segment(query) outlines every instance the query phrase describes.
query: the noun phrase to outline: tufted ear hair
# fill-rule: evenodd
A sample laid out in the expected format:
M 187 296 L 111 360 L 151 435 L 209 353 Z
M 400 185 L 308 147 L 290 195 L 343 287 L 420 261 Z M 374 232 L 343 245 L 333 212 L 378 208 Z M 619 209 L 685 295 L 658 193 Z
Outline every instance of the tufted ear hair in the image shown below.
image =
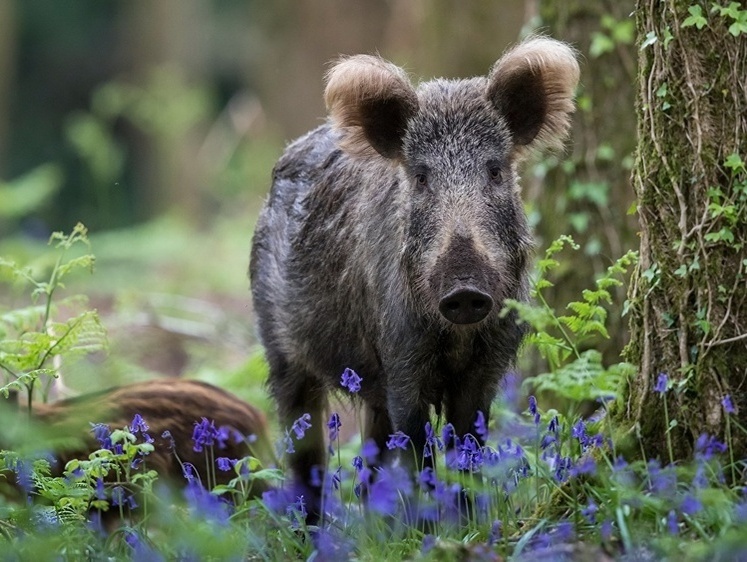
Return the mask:
M 418 101 L 414 88 L 403 70 L 377 56 L 357 55 L 339 60 L 329 71 L 326 78 L 325 101 L 331 119 L 335 127 L 343 133 L 341 145 L 348 152 L 360 155 L 371 155 L 373 150 L 388 159 L 399 159 L 402 155 L 402 144 L 408 121 L 418 110 Z
M 521 43 L 503 55 L 495 64 L 489 73 L 487 95 L 495 108 L 504 118 L 511 132 L 518 156 L 528 149 L 551 147 L 560 147 L 572 123 L 570 117 L 574 110 L 574 91 L 578 82 L 580 71 L 575 51 L 565 43 L 545 37 L 534 37 Z

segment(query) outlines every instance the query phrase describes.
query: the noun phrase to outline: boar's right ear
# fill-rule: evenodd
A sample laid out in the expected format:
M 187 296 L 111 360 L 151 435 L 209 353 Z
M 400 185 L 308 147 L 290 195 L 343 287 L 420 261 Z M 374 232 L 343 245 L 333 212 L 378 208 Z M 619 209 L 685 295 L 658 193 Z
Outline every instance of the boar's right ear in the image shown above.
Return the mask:
M 561 145 L 570 127 L 570 116 L 574 110 L 573 98 L 580 72 L 575 51 L 565 43 L 545 37 L 534 37 L 517 45 L 496 62 L 489 75 L 487 96 L 506 121 L 518 153 L 523 152 L 522 147 L 539 148 Z
M 372 155 L 371 147 L 384 158 L 399 159 L 402 155 L 402 144 L 408 121 L 418 110 L 418 101 L 414 88 L 402 69 L 376 56 L 356 55 L 339 61 L 328 71 L 325 100 L 332 122 L 343 134 L 342 147 L 351 153 L 361 155 Z

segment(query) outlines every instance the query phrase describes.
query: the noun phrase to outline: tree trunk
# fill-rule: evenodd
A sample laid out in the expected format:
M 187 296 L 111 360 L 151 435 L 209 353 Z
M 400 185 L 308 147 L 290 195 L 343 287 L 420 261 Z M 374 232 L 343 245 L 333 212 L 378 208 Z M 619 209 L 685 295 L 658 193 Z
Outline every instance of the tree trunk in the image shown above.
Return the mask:
M 640 43 L 638 81 L 638 147 L 633 179 L 641 225 L 640 263 L 630 290 L 631 342 L 627 351 L 628 359 L 641 367 L 637 377 L 631 380 L 626 405 L 620 416 L 628 429 L 639 428 L 645 452 L 651 456 L 666 449 L 667 422 L 662 401 L 666 398 L 674 458 L 687 458 L 702 432 L 725 438 L 728 426 L 721 399 L 730 394 L 739 423 L 747 427 L 747 248 L 747 173 L 741 161 L 747 158 L 747 98 L 744 91 L 747 72 L 747 34 L 740 33 L 729 14 L 709 13 L 711 3 L 687 1 L 639 0 L 635 17 Z M 735 459 L 747 457 L 747 439 L 731 425 Z M 656 391 L 656 382 L 662 372 L 670 381 L 669 390 L 663 395 Z M 694 23 L 706 23 L 699 30 Z

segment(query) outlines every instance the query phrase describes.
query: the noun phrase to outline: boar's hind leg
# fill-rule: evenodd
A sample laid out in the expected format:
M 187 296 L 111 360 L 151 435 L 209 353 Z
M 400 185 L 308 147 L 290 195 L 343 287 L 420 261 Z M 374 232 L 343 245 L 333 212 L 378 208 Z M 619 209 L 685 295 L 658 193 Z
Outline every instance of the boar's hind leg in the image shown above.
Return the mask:
M 303 495 L 308 515 L 307 524 L 316 524 L 321 516 L 322 496 L 322 486 L 326 456 L 324 446 L 324 430 L 325 424 L 323 416 L 327 401 L 323 386 L 313 378 L 301 372 L 286 372 L 281 385 L 273 386 L 273 393 L 279 406 L 281 428 L 287 431 L 293 441 L 294 452 L 287 455 L 289 465 L 294 475 L 293 499 Z M 310 415 L 310 426 L 305 430 L 305 434 L 299 440 L 292 424 L 306 414 Z

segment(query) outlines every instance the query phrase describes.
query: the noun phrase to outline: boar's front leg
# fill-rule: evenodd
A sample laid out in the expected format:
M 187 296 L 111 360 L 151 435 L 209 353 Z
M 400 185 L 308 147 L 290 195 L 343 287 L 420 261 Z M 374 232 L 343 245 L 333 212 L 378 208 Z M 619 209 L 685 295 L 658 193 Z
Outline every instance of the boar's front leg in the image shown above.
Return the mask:
M 322 516 L 322 501 L 324 474 L 326 463 L 326 456 L 324 446 L 324 422 L 323 415 L 327 402 L 326 392 L 321 384 L 312 377 L 300 370 L 291 372 L 289 368 L 282 376 L 271 379 L 273 393 L 279 406 L 279 416 L 281 425 L 292 439 L 294 451 L 287 454 L 288 462 L 294 476 L 292 491 L 294 501 L 302 495 L 307 511 L 307 524 L 316 525 Z M 294 428 L 293 423 L 309 413 L 310 428 L 305 422 Z M 296 429 L 301 430 L 304 434 L 299 439 Z

